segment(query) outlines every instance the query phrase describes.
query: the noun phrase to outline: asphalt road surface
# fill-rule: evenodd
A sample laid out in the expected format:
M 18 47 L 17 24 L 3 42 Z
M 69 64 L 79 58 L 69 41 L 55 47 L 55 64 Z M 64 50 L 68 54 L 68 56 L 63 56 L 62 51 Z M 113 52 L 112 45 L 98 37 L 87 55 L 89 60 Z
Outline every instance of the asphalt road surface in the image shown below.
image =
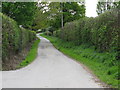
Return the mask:
M 38 36 L 41 40 L 41 43 L 40 41 L 38 51 L 38 55 L 36 58 L 32 63 L 25 67 L 17 70 L 11 71 L 3 71 L 2 74 L 2 87 L 5 88 L 102 88 L 102 85 L 98 82 L 95 81 L 95 77 L 85 69 L 84 69 L 82 65 L 78 63 L 74 60 L 66 56 L 56 49 L 50 42 L 50 41 L 38 35 Z

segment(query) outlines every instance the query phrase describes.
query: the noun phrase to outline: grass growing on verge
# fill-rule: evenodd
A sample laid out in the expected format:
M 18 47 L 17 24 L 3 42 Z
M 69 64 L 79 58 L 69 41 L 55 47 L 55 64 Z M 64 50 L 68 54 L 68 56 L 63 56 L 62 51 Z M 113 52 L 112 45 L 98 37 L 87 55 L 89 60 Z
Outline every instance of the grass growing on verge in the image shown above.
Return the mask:
M 118 88 L 118 82 L 120 82 L 120 80 L 118 78 L 119 75 L 118 70 L 118 63 L 119 62 L 115 61 L 115 53 L 109 53 L 107 52 L 103 53 L 99 53 L 96 51 L 95 50 L 93 46 L 88 47 L 87 45 L 82 45 L 78 46 L 72 45 L 74 44 L 70 42 L 66 42 L 58 38 L 51 36 L 47 36 L 43 34 L 41 36 L 45 37 L 51 41 L 56 48 L 72 58 L 73 58 L 89 67 L 98 78 L 102 81 L 109 85 L 113 88 Z M 115 64 L 117 65 L 112 65 Z
M 32 46 L 27 56 L 26 55 L 26 59 L 21 62 L 19 67 L 23 67 L 28 65 L 29 64 L 36 58 L 37 54 L 38 45 L 40 41 L 40 39 L 39 39 L 35 41 Z

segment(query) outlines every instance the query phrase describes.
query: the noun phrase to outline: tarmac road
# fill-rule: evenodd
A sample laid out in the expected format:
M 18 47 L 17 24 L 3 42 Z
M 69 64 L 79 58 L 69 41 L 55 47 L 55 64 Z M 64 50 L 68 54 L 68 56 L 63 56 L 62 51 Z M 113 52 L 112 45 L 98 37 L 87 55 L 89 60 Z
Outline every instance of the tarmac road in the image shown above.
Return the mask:
M 41 40 L 41 43 L 40 41 L 38 51 L 38 55 L 36 58 L 32 63 L 25 67 L 17 70 L 11 71 L 3 71 L 2 74 L 2 87 L 5 88 L 102 88 L 102 86 L 99 82 L 95 82 L 95 77 L 85 69 L 84 70 L 83 66 L 72 59 L 66 56 L 56 49 L 50 42 L 50 41 L 38 35 L 38 36 Z

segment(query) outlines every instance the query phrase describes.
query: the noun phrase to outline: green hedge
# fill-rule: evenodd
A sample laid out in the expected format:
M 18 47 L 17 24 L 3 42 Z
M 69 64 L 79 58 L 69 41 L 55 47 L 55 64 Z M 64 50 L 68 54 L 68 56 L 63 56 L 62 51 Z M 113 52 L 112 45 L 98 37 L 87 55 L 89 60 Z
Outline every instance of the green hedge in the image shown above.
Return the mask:
M 32 41 L 36 39 L 36 33 L 32 31 L 24 29 L 25 28 L 19 28 L 19 27 L 16 22 L 12 19 L 8 17 L 7 16 L 2 14 L 1 12 L 0 15 L 2 18 L 2 59 L 4 64 L 5 60 L 9 60 L 10 56 L 13 55 L 18 54 L 20 52 L 29 45 Z
M 61 30 L 61 34 L 59 34 L 62 39 L 67 41 L 71 41 L 75 43 L 74 44 L 78 45 L 86 43 L 90 45 L 94 45 L 96 48 L 97 49 L 101 51 L 101 52 L 113 50 L 118 50 L 118 38 L 119 34 L 118 33 L 120 29 L 120 26 L 118 24 L 118 10 L 110 10 L 112 11 L 108 11 L 104 13 L 97 17 L 93 18 L 92 17 L 90 18 L 86 17 L 76 21 L 70 22 L 65 24 L 64 28 Z
M 53 36 L 58 37 L 60 36 L 60 32 L 62 31 L 58 30 L 53 32 Z

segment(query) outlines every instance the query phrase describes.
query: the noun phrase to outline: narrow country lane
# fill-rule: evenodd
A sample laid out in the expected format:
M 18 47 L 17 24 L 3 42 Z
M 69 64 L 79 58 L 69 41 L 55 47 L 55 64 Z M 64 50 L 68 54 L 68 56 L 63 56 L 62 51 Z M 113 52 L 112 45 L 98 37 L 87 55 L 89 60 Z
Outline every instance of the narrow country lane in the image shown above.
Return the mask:
M 3 71 L 2 74 L 2 87 L 5 88 L 102 88 L 102 85 L 99 84 L 101 83 L 95 82 L 93 75 L 88 72 L 78 63 L 70 58 L 69 58 L 56 49 L 55 48 L 48 40 L 38 35 L 38 36 L 41 40 L 40 44 L 39 45 L 38 51 L 38 55 L 34 61 L 29 65 L 21 69 L 20 69 L 13 71 Z

